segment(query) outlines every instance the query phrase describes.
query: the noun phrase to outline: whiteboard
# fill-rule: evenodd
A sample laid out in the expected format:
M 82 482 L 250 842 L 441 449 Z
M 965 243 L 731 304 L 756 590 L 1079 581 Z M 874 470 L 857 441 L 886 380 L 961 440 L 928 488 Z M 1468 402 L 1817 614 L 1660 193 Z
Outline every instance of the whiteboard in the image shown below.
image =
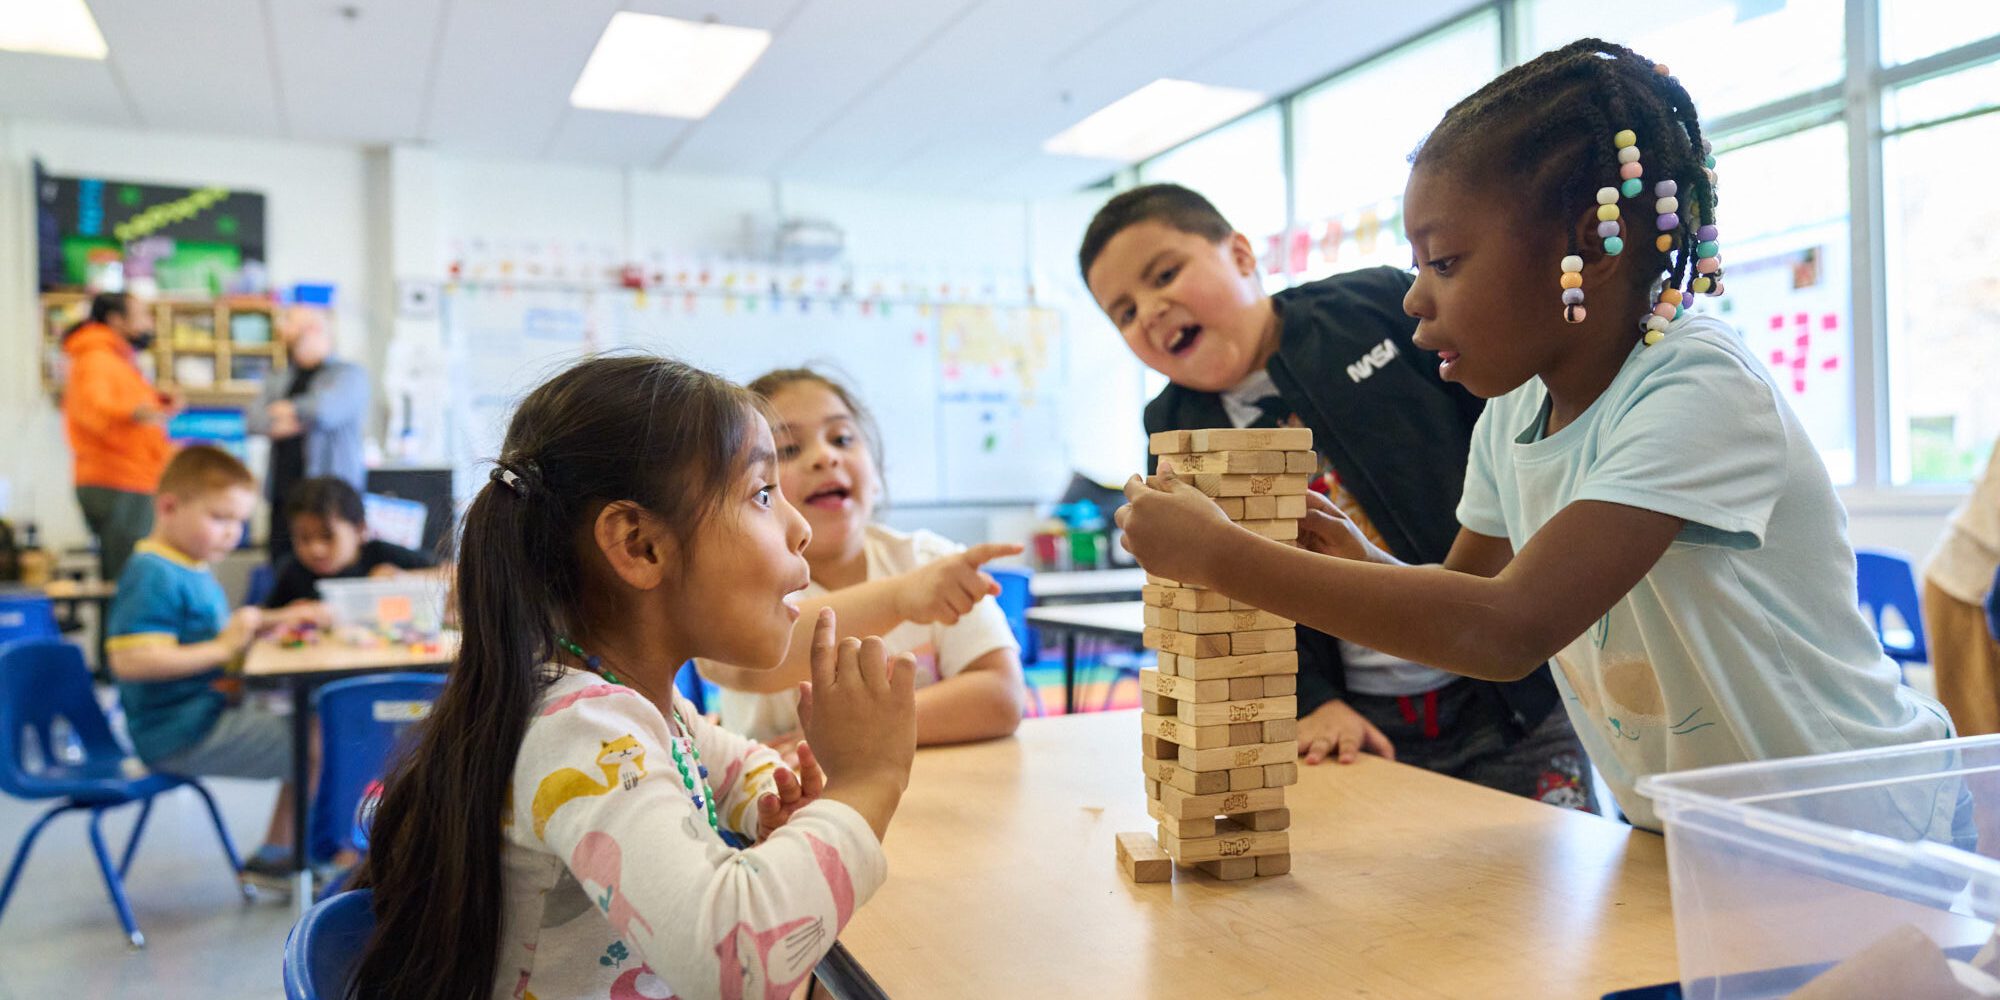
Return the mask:
M 1054 499 L 1069 481 L 1061 394 L 1067 353 L 1059 313 L 1043 308 L 973 304 L 923 306 L 798 297 L 535 289 L 464 288 L 446 290 L 441 309 L 453 376 L 453 463 L 468 494 L 483 483 L 478 465 L 497 455 L 511 409 L 539 382 L 591 352 L 623 348 L 668 355 L 742 383 L 780 366 L 821 365 L 854 389 L 883 431 L 886 496 L 890 504 L 1038 502 Z

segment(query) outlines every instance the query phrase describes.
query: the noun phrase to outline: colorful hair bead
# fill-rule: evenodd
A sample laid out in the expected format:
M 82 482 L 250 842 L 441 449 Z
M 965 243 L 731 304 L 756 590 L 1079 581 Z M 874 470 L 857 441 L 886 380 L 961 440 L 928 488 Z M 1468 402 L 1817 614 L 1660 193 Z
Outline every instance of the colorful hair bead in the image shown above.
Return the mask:
M 1708 292 L 1712 286 L 1712 280 L 1705 275 L 1696 277 L 1691 284 L 1692 291 L 1698 294 Z
M 1565 273 L 1580 273 L 1583 266 L 1582 258 L 1578 255 L 1573 254 L 1564 256 L 1561 262 L 1561 271 Z
M 1656 248 L 1659 252 L 1664 253 L 1670 252 L 1674 246 L 1674 237 L 1669 233 L 1664 232 L 1657 236 L 1655 243 Z
M 1656 228 L 1664 233 L 1670 232 L 1678 228 L 1680 219 L 1677 213 L 1667 212 L 1656 217 Z M 1667 237 L 1670 241 L 1672 237 Z
M 1656 304 L 1653 310 L 1653 315 L 1662 319 L 1671 320 L 1677 312 L 1677 306 L 1673 303 L 1667 302 L 1663 299 L 1660 303 Z
M 1623 245 L 1623 239 L 1617 236 L 1610 236 L 1603 239 L 1603 249 L 1606 254 L 1611 256 L 1615 256 L 1622 253 Z
M 1660 297 L 1662 301 L 1675 305 L 1679 305 L 1683 300 L 1683 294 L 1679 289 L 1671 287 L 1666 287 L 1662 292 Z
M 1697 231 L 1696 236 L 1697 240 L 1704 242 L 1711 242 L 1717 240 L 1719 233 L 1718 228 L 1712 224 L 1708 224 L 1700 227 Z
M 1614 205 L 1619 199 L 1620 195 L 1617 188 L 1608 186 L 1599 188 L 1596 194 L 1596 202 L 1600 205 Z
M 1622 164 L 1620 170 L 1621 183 L 1620 192 L 1625 197 L 1636 197 L 1642 189 L 1639 181 L 1643 173 L 1643 165 L 1636 160 Z
M 1565 288 L 1562 293 L 1562 301 L 1567 305 L 1582 304 L 1584 300 L 1584 293 L 1581 288 Z
M 1615 133 L 1613 139 L 1614 147 L 1621 149 L 1635 145 L 1637 140 L 1635 131 L 1629 129 L 1622 129 Z
M 1580 273 L 1574 272 L 1564 272 L 1561 277 L 1560 282 L 1562 288 L 1567 289 L 1577 289 L 1581 287 L 1582 281 Z
M 1618 149 L 1617 159 L 1621 164 L 1626 163 L 1637 162 L 1640 157 L 1639 149 L 1635 146 L 1629 146 Z
M 1657 330 L 1648 330 L 1644 336 L 1643 340 L 1646 346 L 1651 346 L 1656 345 L 1664 339 L 1664 332 Z
M 1570 254 L 1561 259 L 1561 268 L 1562 300 L 1564 304 L 1563 316 L 1567 323 L 1576 324 L 1583 322 L 1587 314 L 1584 305 L 1584 294 L 1581 288 L 1583 261 L 1580 255 Z
M 1613 220 L 1608 220 L 1597 223 L 1596 235 L 1601 239 L 1620 235 L 1620 222 Z
M 1671 179 L 1666 179 L 1658 182 L 1654 189 L 1656 197 L 1662 198 L 1671 197 L 1677 194 L 1677 183 Z
M 1616 221 L 1619 217 L 1619 208 L 1614 204 L 1612 205 L 1600 205 L 1597 210 L 1597 218 L 1601 221 Z
M 1565 305 L 1564 314 L 1565 321 L 1571 324 L 1580 324 L 1584 322 L 1587 316 L 1587 309 L 1581 304 Z

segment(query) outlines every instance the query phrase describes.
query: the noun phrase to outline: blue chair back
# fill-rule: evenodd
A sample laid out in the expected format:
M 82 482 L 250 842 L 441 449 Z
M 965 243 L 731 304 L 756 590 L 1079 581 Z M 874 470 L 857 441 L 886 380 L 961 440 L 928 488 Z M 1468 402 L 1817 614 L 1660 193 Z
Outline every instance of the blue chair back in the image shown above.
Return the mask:
M 1859 604 L 1875 628 L 1889 657 L 1902 663 L 1925 663 L 1929 660 L 1914 572 L 1910 560 L 1903 553 L 1877 549 L 1856 549 Z M 1885 612 L 1893 608 L 1904 623 L 1901 629 L 1885 629 Z
M 0 644 L 18 639 L 59 637 L 60 633 L 51 600 L 40 594 L 0 594 Z
M 696 669 L 692 659 L 683 663 L 676 674 L 675 685 L 681 695 L 690 701 L 698 713 L 706 714 L 706 683 Z
M 343 892 L 312 905 L 290 931 L 285 947 L 283 975 L 287 1000 L 340 1000 L 347 995 L 350 980 L 374 928 L 371 891 L 362 889 Z
M 1038 641 L 1026 621 L 1026 612 L 1033 603 L 1030 587 L 1033 571 L 1027 568 L 1010 566 L 986 566 L 985 571 L 1000 585 L 1001 591 L 995 600 L 1002 611 L 1020 647 L 1020 659 L 1024 666 L 1031 664 L 1038 658 Z
M 1996 571 L 1995 579 L 1986 599 L 1985 608 L 1990 632 L 1996 642 L 2000 642 L 2000 571 Z
M 251 567 L 243 603 L 248 606 L 261 606 L 275 586 L 275 569 L 270 563 L 260 563 Z
M 345 679 L 325 685 L 316 693 L 323 747 L 318 785 L 311 804 L 309 825 L 310 859 L 315 862 L 328 861 L 343 848 L 366 852 L 368 823 L 380 793 L 380 784 L 411 725 L 426 716 L 445 684 L 442 674 L 394 673 Z
M 58 638 L 33 638 L 0 644 L 0 791 L 26 800 L 71 797 L 88 801 L 126 783 L 121 767 L 126 754 L 115 738 L 94 693 L 91 677 L 80 648 Z M 53 733 L 57 719 L 65 721 L 83 755 L 81 761 L 66 761 Z M 21 750 L 31 737 L 37 744 L 42 765 L 31 771 Z

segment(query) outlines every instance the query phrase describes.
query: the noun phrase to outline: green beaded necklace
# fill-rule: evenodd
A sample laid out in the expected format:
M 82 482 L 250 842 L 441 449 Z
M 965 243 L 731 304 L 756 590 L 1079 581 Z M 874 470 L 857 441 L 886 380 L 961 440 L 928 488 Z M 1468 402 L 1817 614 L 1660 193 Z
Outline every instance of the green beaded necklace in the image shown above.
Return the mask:
M 670 749 L 684 786 L 697 810 L 704 810 L 710 827 L 720 833 L 714 794 L 707 782 L 709 771 L 700 761 L 700 755 L 687 725 L 680 715 L 677 704 L 669 702 L 669 713 L 673 723 L 682 734 L 677 737 L 670 736 Z M 603 665 L 602 658 L 588 653 L 565 636 L 559 635 L 555 639 L 558 647 L 581 660 L 586 668 L 610 683 L 632 687 Z M 683 738 L 700 778 L 700 785 L 698 790 L 695 776 L 681 750 Z

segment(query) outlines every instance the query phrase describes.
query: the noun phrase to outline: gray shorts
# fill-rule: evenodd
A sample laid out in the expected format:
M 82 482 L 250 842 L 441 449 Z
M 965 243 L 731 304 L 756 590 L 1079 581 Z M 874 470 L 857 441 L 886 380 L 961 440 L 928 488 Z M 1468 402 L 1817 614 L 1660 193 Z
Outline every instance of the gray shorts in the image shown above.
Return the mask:
M 147 762 L 152 770 L 185 775 L 284 780 L 291 778 L 292 744 L 290 719 L 254 704 L 246 704 L 224 709 L 208 733 L 194 745 L 163 758 Z

